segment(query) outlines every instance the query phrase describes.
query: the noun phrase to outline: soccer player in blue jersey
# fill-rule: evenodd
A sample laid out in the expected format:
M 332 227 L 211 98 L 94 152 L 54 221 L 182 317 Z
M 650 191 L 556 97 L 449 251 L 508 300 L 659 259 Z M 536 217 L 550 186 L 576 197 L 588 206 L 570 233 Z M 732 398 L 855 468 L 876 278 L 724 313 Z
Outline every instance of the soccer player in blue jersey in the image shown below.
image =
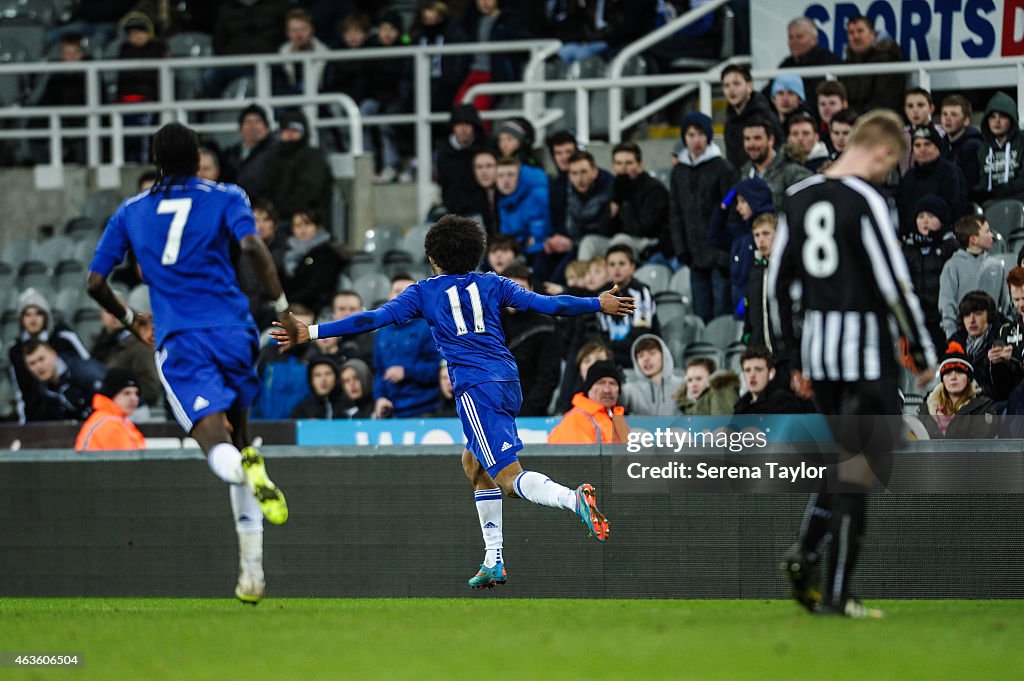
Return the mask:
M 200 148 L 195 132 L 180 123 L 164 125 L 153 137 L 153 151 L 160 177 L 152 188 L 127 199 L 110 218 L 88 270 L 87 292 L 143 341 L 155 346 L 157 368 L 174 415 L 183 428 L 197 440 L 215 474 L 230 485 L 230 498 L 239 538 L 240 573 L 235 595 L 244 602 L 255 603 L 262 599 L 265 589 L 262 561 L 262 518 L 278 525 L 286 521 L 288 513 L 284 495 L 267 476 L 263 458 L 249 442 L 247 409 L 261 387 L 255 368 L 259 341 L 246 296 L 240 291 L 229 255 L 230 239 L 236 239 L 250 259 L 265 290 L 276 301 L 275 310 L 283 316 L 288 306 L 269 251 L 258 236 L 248 198 L 239 187 L 196 178 Z M 131 250 L 150 289 L 153 317 L 135 312 L 118 298 L 106 282 L 110 272 Z M 283 317 L 284 329 L 296 332 L 290 317 Z
M 319 338 L 355 334 L 421 317 L 428 322 L 437 347 L 447 365 L 467 443 L 463 458 L 464 470 L 476 489 L 475 496 L 486 548 L 485 560 L 468 585 L 478 589 L 506 583 L 507 575 L 502 557 L 502 528 L 501 495 L 524 498 L 541 505 L 567 509 L 579 515 L 597 541 L 606 541 L 609 524 L 597 507 L 594 486 L 584 483 L 574 490 L 554 482 L 541 473 L 523 470 L 516 455 L 523 447 L 514 421 L 522 402 L 517 366 L 505 343 L 501 323 L 501 309 L 508 307 L 566 316 L 600 311 L 621 317 L 634 311 L 633 298 L 616 297 L 617 287 L 594 298 L 538 295 L 495 273 L 475 273 L 486 252 L 486 236 L 476 220 L 447 214 L 428 230 L 424 248 L 436 275 L 413 285 L 378 309 L 358 313 L 340 321 L 308 326 L 297 322 L 294 342 L 302 343 Z M 284 348 L 293 343 L 283 326 L 269 332 Z

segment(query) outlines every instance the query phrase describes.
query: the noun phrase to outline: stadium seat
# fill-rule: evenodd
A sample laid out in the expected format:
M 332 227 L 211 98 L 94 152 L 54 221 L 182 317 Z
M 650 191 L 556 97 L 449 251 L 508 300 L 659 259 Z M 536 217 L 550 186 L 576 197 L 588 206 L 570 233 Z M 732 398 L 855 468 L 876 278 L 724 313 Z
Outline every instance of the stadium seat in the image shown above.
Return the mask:
M 255 81 L 253 77 L 243 77 L 230 81 L 222 93 L 222 99 L 229 99 L 244 100 L 252 98 L 256 94 Z M 237 114 L 233 114 L 236 121 L 237 119 Z
M 1011 240 L 1017 240 L 1024 237 L 1024 203 L 1016 199 L 1002 199 L 986 203 L 984 210 L 984 214 L 992 230 L 1003 237 L 1004 241 L 1008 244 Z
M 39 242 L 34 242 L 31 254 L 32 259 L 52 265 L 73 257 L 75 244 L 73 240 L 69 237 L 64 235 L 57 235 Z
M 396 226 L 379 226 L 366 230 L 364 236 L 364 241 L 363 250 L 376 256 L 378 263 L 382 261 L 385 254 L 392 250 L 401 248 L 402 242 L 404 237 L 401 228 Z
M 15 288 L 16 272 L 15 266 L 8 262 L 0 261 L 0 291 L 7 291 Z
M 73 328 L 85 345 L 87 347 L 92 347 L 103 329 L 99 310 L 94 305 L 90 308 L 78 310 L 74 315 L 73 320 Z
M 55 26 L 58 18 L 55 3 L 51 0 L 0 0 L 0 15 L 5 23 L 13 23 L 19 25 L 35 25 L 42 28 L 51 28 Z
M 72 254 L 71 255 L 72 259 L 86 264 L 90 263 L 94 255 L 95 249 L 100 237 L 99 233 L 88 235 L 84 235 L 80 237 L 76 238 Z
M 32 56 L 32 51 L 23 40 L 18 27 L 0 25 L 0 64 L 9 64 L 29 62 L 39 58 Z M 26 94 L 24 78 L 17 74 L 2 74 L 0 78 L 0 106 L 12 106 L 21 103 Z
M 729 315 L 722 315 L 711 320 L 707 325 L 702 340 L 709 343 L 720 349 L 724 350 L 733 343 L 739 340 L 742 333 L 742 322 Z
M 348 290 L 353 290 L 353 280 L 349 275 L 345 273 L 341 273 L 338 277 L 336 284 L 335 291 Z
M 150 298 L 149 286 L 145 284 L 140 284 L 131 289 L 125 301 L 132 309 L 138 312 L 151 313 L 152 309 Z
M 672 274 L 671 269 L 664 265 L 656 264 L 649 264 L 643 266 L 636 270 L 634 277 L 639 281 L 650 287 L 652 294 L 656 294 L 670 290 L 670 281 Z
M 673 358 L 681 365 L 685 347 L 692 342 L 699 341 L 704 331 L 704 321 L 695 315 L 685 314 L 679 317 L 672 318 L 661 324 L 661 334 L 667 345 Z
M 689 312 L 688 306 L 684 303 L 678 293 L 674 291 L 664 291 L 655 295 L 656 315 L 661 326 L 669 321 L 678 317 L 685 315 Z
M 673 168 L 669 167 L 670 168 L 659 168 L 649 172 L 650 175 L 661 182 L 666 188 L 670 188 L 670 179 Z
M 401 273 L 406 273 L 411 274 L 416 265 L 416 261 L 412 254 L 400 249 L 393 249 L 384 254 L 382 262 L 384 272 L 389 278 Z
M 634 368 L 625 368 L 622 370 L 625 383 L 636 383 L 639 379 L 640 375 L 638 371 Z
M 118 208 L 122 200 L 119 194 L 113 190 L 101 190 L 91 193 L 87 198 L 82 211 L 83 216 L 87 217 L 99 224 L 106 225 L 107 220 Z
M 919 412 L 921 406 L 924 402 L 925 398 L 922 395 L 914 393 L 904 393 L 903 412 L 904 415 L 916 416 Z
M 401 248 L 405 251 L 414 255 L 423 253 L 422 260 L 426 260 L 425 248 L 424 244 L 426 234 L 429 228 L 429 225 L 417 225 L 410 228 L 403 238 Z
M 711 343 L 700 341 L 687 344 L 683 351 L 684 363 L 694 358 L 701 357 L 709 358 L 715 360 L 716 366 L 723 367 L 723 357 L 721 349 Z
M 17 309 L 7 309 L 0 316 L 0 337 L 6 343 L 13 341 L 18 335 L 20 331 L 20 321 Z
M 9 263 L 16 268 L 25 262 L 30 259 L 32 244 L 31 239 L 23 238 L 7 240 L 0 256 L 0 260 Z
M 670 289 L 679 293 L 685 303 L 692 304 L 692 293 L 689 267 L 683 266 L 672 275 L 670 282 Z
M 67 235 L 73 239 L 86 236 L 99 235 L 102 231 L 104 225 L 87 216 L 79 216 L 69 220 L 66 225 L 64 230 Z
M 213 54 L 212 37 L 206 33 L 198 32 L 183 32 L 169 37 L 167 42 L 171 57 L 205 57 Z M 195 99 L 200 98 L 203 92 L 201 69 L 180 69 L 175 71 L 175 94 L 178 99 Z
M 58 291 L 69 290 L 83 291 L 86 279 L 86 267 L 84 263 L 76 260 L 61 260 L 56 266 L 54 270 L 54 275 L 55 285 Z
M 723 368 L 731 370 L 738 374 L 742 374 L 740 359 L 747 347 L 742 341 L 735 341 L 726 348 L 724 355 L 724 364 Z
M 368 253 L 364 251 L 358 251 L 353 253 L 347 266 L 347 274 L 354 282 L 365 276 L 370 274 L 379 273 L 379 268 L 372 253 Z
M 85 306 L 86 297 L 81 286 L 74 288 L 64 288 L 59 290 L 53 302 L 53 307 L 65 320 L 69 320 L 73 319 L 76 312 Z
M 356 279 L 353 286 L 354 290 L 359 293 L 364 302 L 364 306 L 369 310 L 374 303 L 382 300 L 386 300 L 389 296 L 391 287 L 391 283 L 389 277 L 379 271 L 362 276 Z
M 9 377 L 5 371 L 0 377 L 0 419 L 5 421 L 13 419 L 16 411 L 16 394 Z
M 598 255 L 603 257 L 607 250 L 610 239 L 604 236 L 593 234 L 582 237 L 577 250 L 577 259 L 582 260 L 589 260 Z
M 49 265 L 43 262 L 31 260 L 22 264 L 18 271 L 18 287 L 23 290 L 31 287 L 41 291 L 53 288 L 52 277 L 52 271 Z

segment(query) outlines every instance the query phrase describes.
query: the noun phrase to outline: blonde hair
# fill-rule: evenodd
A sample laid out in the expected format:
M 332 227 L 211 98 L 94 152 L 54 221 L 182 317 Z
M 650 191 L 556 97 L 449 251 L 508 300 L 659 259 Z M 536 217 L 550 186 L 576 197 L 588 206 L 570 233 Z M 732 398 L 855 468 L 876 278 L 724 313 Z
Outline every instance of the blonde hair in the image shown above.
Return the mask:
M 904 132 L 904 125 L 902 120 L 896 113 L 886 109 L 875 109 L 858 118 L 853 127 L 846 147 L 853 147 L 872 148 L 882 146 L 890 146 L 894 155 L 901 157 L 906 153 L 908 147 Z
M 573 260 L 565 267 L 565 274 L 567 278 L 571 277 L 575 279 L 581 279 L 587 275 L 590 265 L 589 261 Z
M 753 220 L 751 227 L 752 230 L 763 225 L 768 225 L 773 229 L 777 229 L 778 221 L 778 215 L 773 212 L 767 212 L 759 215 Z
M 975 397 L 974 383 L 969 381 L 964 393 L 954 404 L 952 397 L 948 392 L 944 384 L 940 378 L 940 386 L 938 396 L 938 405 L 944 415 L 949 416 L 955 415 L 964 405 Z

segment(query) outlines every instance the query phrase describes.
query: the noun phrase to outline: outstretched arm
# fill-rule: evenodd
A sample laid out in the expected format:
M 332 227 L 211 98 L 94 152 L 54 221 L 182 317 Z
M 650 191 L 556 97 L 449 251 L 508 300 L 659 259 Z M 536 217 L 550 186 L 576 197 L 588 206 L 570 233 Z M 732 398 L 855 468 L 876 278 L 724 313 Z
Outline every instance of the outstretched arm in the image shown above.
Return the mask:
M 519 309 L 524 309 L 552 315 L 570 316 L 600 311 L 615 316 L 622 317 L 635 311 L 634 298 L 617 296 L 618 286 L 616 285 L 596 298 L 590 297 L 583 298 L 569 295 L 545 296 L 523 289 L 516 284 L 508 282 L 520 289 L 513 296 L 510 306 Z
M 94 271 L 89 271 L 87 278 L 87 292 L 94 299 L 105 309 L 119 320 L 123 326 L 148 345 L 153 346 L 155 342 L 151 315 L 144 313 L 136 313 L 121 301 L 110 287 L 106 276 Z
M 296 325 L 296 332 L 294 341 L 290 339 L 283 323 L 277 321 L 273 322 L 274 328 L 269 331 L 269 335 L 281 346 L 282 351 L 287 349 L 293 345 L 300 345 L 321 338 L 352 335 L 371 331 L 395 322 L 395 318 L 386 305 L 376 309 L 360 312 L 340 320 L 321 324 L 307 325 L 295 318 L 293 314 L 289 313 L 291 321 Z

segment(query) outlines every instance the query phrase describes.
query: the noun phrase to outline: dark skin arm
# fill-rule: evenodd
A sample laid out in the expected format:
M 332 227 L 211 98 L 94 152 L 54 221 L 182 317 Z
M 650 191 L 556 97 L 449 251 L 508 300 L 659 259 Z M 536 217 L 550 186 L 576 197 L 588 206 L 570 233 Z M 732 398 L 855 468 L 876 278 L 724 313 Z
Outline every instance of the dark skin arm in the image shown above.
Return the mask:
M 106 277 L 96 272 L 89 271 L 86 284 L 88 294 L 110 313 L 119 319 L 123 319 L 127 313 L 128 309 L 110 287 Z M 145 343 L 151 346 L 155 345 L 153 328 L 151 315 L 144 313 L 136 313 L 132 323 L 128 330 Z
M 270 252 L 267 246 L 258 236 L 251 234 L 243 239 L 241 243 L 242 252 L 249 258 L 261 287 L 272 300 L 277 300 L 284 292 Z M 278 313 L 279 321 L 291 340 L 296 340 L 296 325 L 294 319 L 285 311 Z M 282 353 L 285 348 L 281 347 Z

